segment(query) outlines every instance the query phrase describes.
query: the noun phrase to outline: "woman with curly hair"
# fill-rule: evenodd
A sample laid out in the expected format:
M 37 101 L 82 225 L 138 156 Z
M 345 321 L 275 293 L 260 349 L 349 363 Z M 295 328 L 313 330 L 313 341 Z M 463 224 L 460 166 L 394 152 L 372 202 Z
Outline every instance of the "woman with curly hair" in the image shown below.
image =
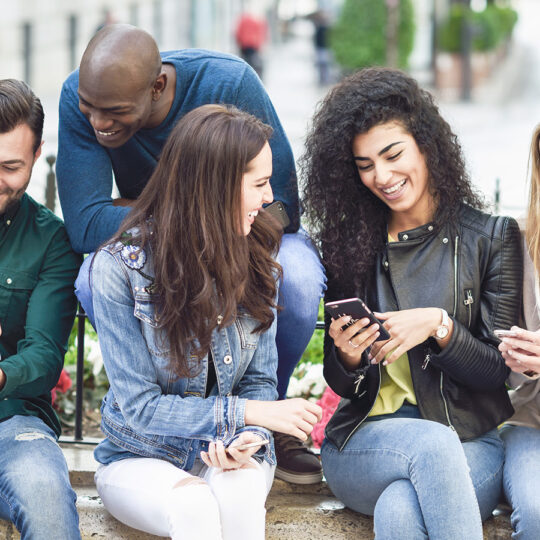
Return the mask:
M 374 516 L 376 539 L 460 538 L 482 539 L 481 520 L 488 518 L 498 501 L 501 490 L 503 448 L 496 427 L 513 413 L 504 385 L 508 372 L 492 332 L 496 328 L 509 328 L 519 313 L 521 282 L 519 229 L 514 219 L 483 214 L 481 201 L 473 190 L 465 170 L 460 145 L 431 98 L 411 77 L 397 70 L 369 67 L 349 77 L 333 88 L 316 113 L 303 160 L 307 215 L 321 249 L 328 276 L 327 301 L 359 296 L 371 307 L 391 338 L 379 341 L 380 326 L 366 318 L 355 320 L 346 314 L 326 322 L 324 377 L 343 399 L 327 427 L 321 454 L 325 475 L 333 492 L 351 509 Z
M 513 538 L 524 540 L 537 540 L 540 536 L 540 503 L 538 495 L 538 486 L 540 482 L 540 290 L 539 286 L 540 262 L 540 124 L 533 133 L 530 155 L 530 194 L 525 228 L 523 252 L 524 260 L 523 305 L 523 328 L 513 325 L 511 329 L 512 335 L 503 338 L 499 347 L 506 362 L 512 371 L 508 381 L 515 390 L 511 392 L 511 400 L 516 412 L 500 431 L 505 445 L 505 460 L 503 480 L 505 495 L 512 508 L 511 524 L 515 532 Z
M 233 107 L 206 105 L 187 113 L 172 130 L 152 177 L 112 241 L 96 253 L 91 273 L 96 324 L 110 387 L 101 407 L 104 439 L 95 450 L 95 458 L 101 464 L 96 473 L 96 486 L 107 510 L 122 522 L 151 534 L 179 539 L 263 539 L 265 534 L 265 500 L 272 482 L 276 462 L 271 431 L 283 432 L 305 441 L 320 416 L 320 407 L 303 399 L 277 401 L 277 365 L 275 304 L 280 267 L 274 260 L 280 240 L 277 223 L 261 207 L 271 201 L 272 154 L 268 141 L 273 130 L 254 117 Z

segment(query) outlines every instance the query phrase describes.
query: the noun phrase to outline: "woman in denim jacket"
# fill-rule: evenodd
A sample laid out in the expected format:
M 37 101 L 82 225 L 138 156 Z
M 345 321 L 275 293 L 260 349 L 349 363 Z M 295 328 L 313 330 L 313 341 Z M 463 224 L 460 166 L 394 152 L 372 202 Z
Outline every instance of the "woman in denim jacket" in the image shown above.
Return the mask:
M 96 448 L 95 457 L 101 464 L 96 474 L 96 486 L 105 506 L 117 519 L 144 532 L 173 538 L 250 539 L 265 538 L 265 500 L 273 479 L 274 459 L 271 430 L 288 433 L 304 440 L 320 417 L 320 408 L 303 399 L 277 401 L 276 380 L 275 313 L 276 279 L 281 269 L 271 256 L 277 252 L 280 236 L 277 225 L 261 208 L 273 198 L 269 181 L 273 170 L 269 140 L 271 129 L 249 114 L 222 105 L 207 105 L 189 112 L 172 131 L 153 176 L 111 243 L 97 252 L 91 274 L 97 330 L 111 387 L 102 404 L 102 428 L 107 438 Z

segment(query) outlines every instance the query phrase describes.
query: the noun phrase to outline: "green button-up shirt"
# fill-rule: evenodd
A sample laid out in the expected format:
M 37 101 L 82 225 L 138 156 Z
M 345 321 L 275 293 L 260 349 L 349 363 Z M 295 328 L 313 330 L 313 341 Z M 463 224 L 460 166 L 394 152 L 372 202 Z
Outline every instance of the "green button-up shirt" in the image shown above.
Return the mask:
M 56 433 L 60 435 L 60 424 L 51 404 L 51 390 L 57 383 L 62 367 L 68 339 L 74 320 L 76 305 L 73 286 L 82 258 L 73 252 L 62 221 L 44 207 L 25 194 L 19 203 L 0 217 L 0 352 L 1 358 L 0 367 L 6 375 L 6 384 L 0 392 L 0 422 L 15 415 L 31 415 L 41 417 Z

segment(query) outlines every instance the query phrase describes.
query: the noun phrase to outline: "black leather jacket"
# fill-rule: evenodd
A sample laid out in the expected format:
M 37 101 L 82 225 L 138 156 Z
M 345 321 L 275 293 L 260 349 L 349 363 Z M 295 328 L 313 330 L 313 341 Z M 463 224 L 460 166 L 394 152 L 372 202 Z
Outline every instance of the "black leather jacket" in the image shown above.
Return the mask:
M 518 322 L 521 301 L 522 269 L 520 234 L 517 223 L 512 218 L 491 216 L 463 204 L 455 223 L 445 225 L 438 230 L 430 224 L 399 233 L 399 242 L 390 243 L 378 258 L 373 282 L 364 295 L 369 306 L 378 311 L 400 310 L 423 307 L 440 307 L 447 310 L 454 323 L 453 335 L 449 344 L 442 351 L 432 337 L 408 352 L 411 375 L 419 409 L 423 418 L 442 423 L 454 428 L 463 441 L 485 434 L 514 413 L 504 385 L 509 371 L 497 349 L 498 341 L 491 332 L 496 328 L 507 329 Z M 326 332 L 325 342 L 324 375 L 333 390 L 344 398 L 326 428 L 326 436 L 340 451 L 370 412 L 380 387 L 380 365 L 370 366 L 365 357 L 362 367 L 353 372 L 347 371 L 339 360 L 333 341 Z

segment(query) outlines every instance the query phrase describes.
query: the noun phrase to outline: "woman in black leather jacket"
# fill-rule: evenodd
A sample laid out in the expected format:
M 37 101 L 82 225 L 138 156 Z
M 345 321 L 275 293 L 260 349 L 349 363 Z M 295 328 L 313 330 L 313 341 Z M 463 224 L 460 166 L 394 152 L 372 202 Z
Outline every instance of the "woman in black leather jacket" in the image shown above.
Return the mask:
M 327 429 L 321 453 L 325 474 L 332 491 L 351 509 L 374 516 L 376 538 L 482 539 L 481 520 L 488 517 L 499 500 L 504 450 L 495 427 L 513 413 L 504 385 L 508 371 L 498 350 L 493 328 L 509 328 L 519 317 L 522 272 L 518 226 L 513 219 L 486 215 L 466 173 L 459 143 L 429 95 L 409 76 L 397 70 L 371 67 L 348 77 L 330 92 L 316 114 L 303 160 L 307 215 L 318 239 L 328 276 L 327 301 L 359 296 L 365 300 L 391 335 L 388 341 L 378 341 L 380 327 L 366 319 L 328 318 L 325 341 L 325 376 L 331 387 L 343 398 Z

